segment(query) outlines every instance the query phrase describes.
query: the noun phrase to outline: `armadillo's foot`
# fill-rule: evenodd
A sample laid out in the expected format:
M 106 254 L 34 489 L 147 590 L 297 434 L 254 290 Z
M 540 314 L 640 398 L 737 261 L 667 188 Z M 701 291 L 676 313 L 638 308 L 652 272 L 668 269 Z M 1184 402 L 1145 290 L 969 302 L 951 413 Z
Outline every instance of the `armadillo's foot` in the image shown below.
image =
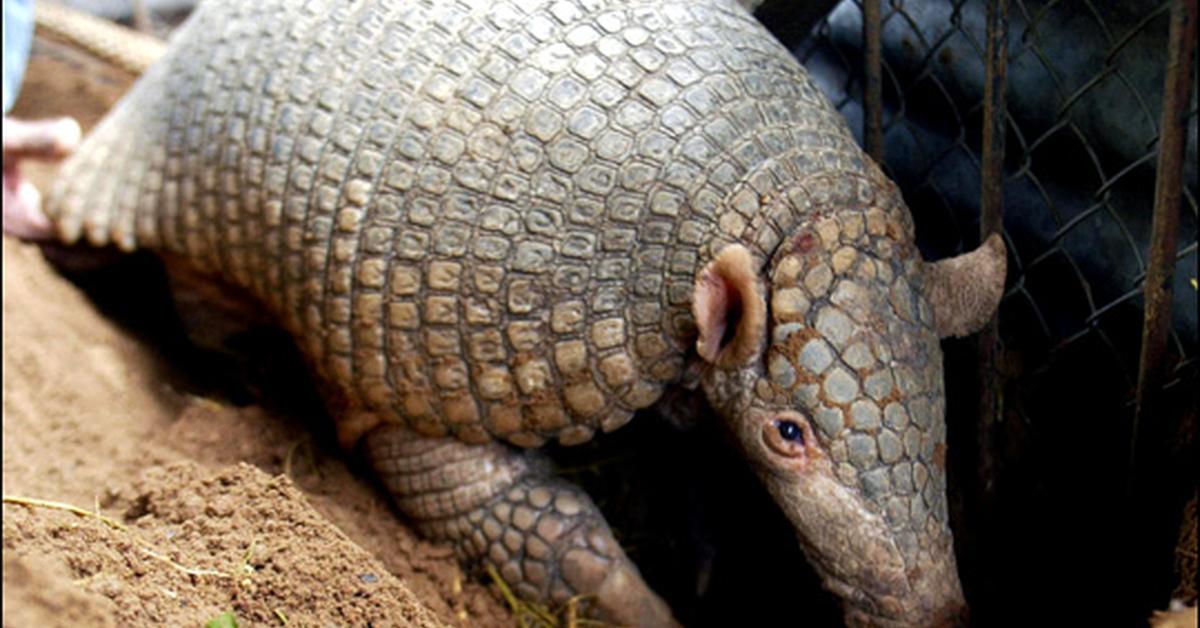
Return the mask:
M 79 142 L 81 133 L 79 125 L 71 118 L 40 121 L 22 121 L 5 116 L 3 120 L 3 230 L 5 234 L 27 240 L 50 240 L 56 236 L 53 224 L 41 209 L 41 195 L 31 182 L 21 175 L 20 164 L 23 159 L 52 160 L 61 159 L 73 151 Z
M 629 626 L 675 626 L 668 606 L 644 583 L 635 565 L 626 557 L 597 508 L 579 488 L 552 475 L 521 452 L 500 444 L 468 445 L 449 438 L 424 438 L 400 426 L 384 425 L 367 434 L 365 441 L 369 459 L 405 514 L 412 518 L 426 535 L 454 543 L 465 560 L 491 565 L 522 599 L 559 606 L 575 596 L 584 596 L 582 606 L 598 619 Z

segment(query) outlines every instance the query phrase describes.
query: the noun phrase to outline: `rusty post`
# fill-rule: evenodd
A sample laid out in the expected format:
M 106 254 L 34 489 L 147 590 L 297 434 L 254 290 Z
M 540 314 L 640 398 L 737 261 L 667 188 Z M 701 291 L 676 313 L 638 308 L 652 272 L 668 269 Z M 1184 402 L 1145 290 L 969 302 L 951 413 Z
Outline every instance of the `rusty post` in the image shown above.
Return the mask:
M 996 0 L 987 3 L 987 33 L 981 174 L 981 199 L 980 242 L 994 232 L 1003 232 L 1003 187 L 1006 127 L 1007 123 L 1006 100 L 1008 9 L 1006 0 Z M 989 487 L 993 478 L 992 432 L 1002 417 L 1002 383 L 998 375 L 998 334 L 997 321 L 994 317 L 980 333 L 979 351 L 980 420 L 978 428 L 980 497 L 985 506 L 988 501 Z
M 1162 413 L 1163 384 L 1169 372 L 1167 341 L 1171 326 L 1173 276 L 1176 263 L 1187 124 L 1195 48 L 1197 0 L 1172 0 L 1170 14 L 1170 25 L 1159 136 L 1150 251 L 1144 286 L 1144 321 L 1133 419 L 1130 428 L 1129 461 L 1125 526 L 1133 543 L 1129 545 L 1132 573 L 1158 574 L 1174 552 L 1167 532 L 1173 527 L 1172 518 L 1179 515 L 1171 498 L 1164 498 L 1163 489 L 1171 480 L 1172 468 L 1166 463 L 1169 434 Z M 1149 608 L 1158 592 L 1156 585 L 1149 585 L 1139 595 L 1142 606 Z
M 996 0 L 987 4 L 987 37 L 984 94 L 984 113 L 981 174 L 981 241 L 989 235 L 1002 229 L 1003 215 L 1003 173 L 1007 117 L 1005 100 L 1007 69 L 1008 8 L 1006 0 Z
M 863 0 L 863 24 L 864 60 L 864 146 L 867 153 L 878 163 L 883 164 L 882 97 L 882 72 L 881 11 L 880 0 Z
M 1176 260 L 1187 121 L 1196 33 L 1197 0 L 1173 0 L 1171 8 L 1170 27 L 1159 139 L 1150 254 L 1144 286 L 1145 304 L 1144 321 L 1130 450 L 1130 474 L 1135 475 L 1139 437 L 1149 421 L 1155 421 L 1156 407 L 1167 369 L 1165 362 L 1167 341 L 1170 328 L 1174 271 Z

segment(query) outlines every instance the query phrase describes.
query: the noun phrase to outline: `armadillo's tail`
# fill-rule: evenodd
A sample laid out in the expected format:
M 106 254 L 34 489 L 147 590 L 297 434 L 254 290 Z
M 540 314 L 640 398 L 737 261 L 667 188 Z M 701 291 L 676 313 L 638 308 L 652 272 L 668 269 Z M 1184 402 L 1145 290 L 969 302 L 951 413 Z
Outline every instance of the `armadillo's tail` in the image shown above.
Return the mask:
M 43 203 L 43 210 L 53 223 L 60 239 L 66 243 L 74 243 L 84 238 L 94 246 L 115 245 L 126 251 L 140 247 L 155 247 L 161 244 L 158 198 L 162 191 L 162 168 L 165 157 L 155 149 L 159 135 L 154 120 L 132 120 L 132 110 L 147 110 L 134 104 L 136 94 L 132 94 L 121 101 L 84 140 L 75 153 L 62 164 L 53 186 Z
M 252 87 L 264 76 L 240 61 L 250 55 L 263 24 L 232 11 L 245 3 L 230 1 L 202 3 L 172 35 L 172 45 L 95 128 L 62 167 L 43 207 L 61 240 L 71 243 L 84 239 L 94 245 L 114 245 L 122 249 L 148 248 L 185 257 L 197 270 L 223 271 L 237 283 L 249 284 L 248 257 L 253 254 L 255 218 L 244 207 L 258 208 L 257 187 L 242 184 L 249 141 L 227 139 L 247 137 L 251 114 L 268 116 L 273 109 L 253 105 Z
M 89 136 L 73 157 L 64 163 L 53 189 L 42 208 L 54 224 L 59 237 L 66 242 L 74 243 L 84 236 L 94 245 L 114 244 L 129 251 L 139 245 L 154 246 L 159 238 L 152 216 L 154 197 L 163 187 L 155 182 L 156 174 L 154 144 L 158 139 L 155 120 L 131 120 L 130 111 L 139 109 L 129 101 L 137 100 L 142 88 L 127 96 Z M 36 9 L 36 22 L 40 35 L 46 35 L 97 56 L 133 74 L 144 74 L 163 53 L 166 45 L 157 39 L 83 13 L 49 3 L 39 3 Z
M 96 246 L 113 244 L 126 251 L 141 247 L 155 248 L 169 243 L 171 234 L 163 234 L 163 227 L 174 222 L 161 216 L 163 196 L 172 192 L 163 185 L 163 174 L 167 166 L 166 147 L 170 112 L 163 94 L 165 69 L 161 65 L 147 68 L 153 59 L 161 56 L 164 49 L 160 41 L 157 47 L 138 39 L 143 45 L 130 46 L 128 37 L 121 43 L 112 31 L 121 28 L 87 16 L 80 16 L 64 9 L 39 7 L 38 25 L 54 35 L 104 58 L 112 57 L 129 71 L 145 73 L 136 85 L 89 134 L 75 153 L 64 163 L 43 205 L 43 210 L 53 223 L 59 238 L 68 244 L 84 239 Z

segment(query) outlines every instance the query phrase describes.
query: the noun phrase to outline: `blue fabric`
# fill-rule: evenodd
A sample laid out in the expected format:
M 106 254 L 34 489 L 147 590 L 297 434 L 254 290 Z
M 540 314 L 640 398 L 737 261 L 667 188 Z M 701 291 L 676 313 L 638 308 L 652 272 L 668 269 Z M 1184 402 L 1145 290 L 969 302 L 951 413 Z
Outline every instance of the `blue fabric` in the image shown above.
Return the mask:
M 19 91 L 28 60 L 34 28 L 33 0 L 3 0 L 3 111 L 6 115 L 10 110 Z

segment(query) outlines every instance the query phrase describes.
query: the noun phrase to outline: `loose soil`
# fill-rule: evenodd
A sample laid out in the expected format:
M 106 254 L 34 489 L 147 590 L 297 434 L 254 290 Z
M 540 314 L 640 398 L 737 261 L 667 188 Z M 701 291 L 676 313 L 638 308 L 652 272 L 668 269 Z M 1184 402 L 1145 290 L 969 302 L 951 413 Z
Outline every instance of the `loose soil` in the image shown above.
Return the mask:
M 325 444 L 333 441 L 303 421 L 255 405 L 237 406 L 194 394 L 175 359 L 182 355 L 146 344 L 110 322 L 80 290 L 52 269 L 37 247 L 3 239 L 3 625 L 7 626 L 200 625 L 227 611 L 243 625 L 316 625 L 509 626 L 514 621 L 495 595 L 461 570 L 448 547 L 422 541 L 396 517 L 379 492 L 351 468 L 352 459 Z M 132 78 L 63 47 L 39 40 L 15 114 L 28 119 L 70 113 L 90 128 L 127 87 Z M 12 496 L 70 504 L 87 511 L 81 515 L 43 506 L 9 503 Z M 43 188 L 53 169 L 35 166 L 29 173 Z

